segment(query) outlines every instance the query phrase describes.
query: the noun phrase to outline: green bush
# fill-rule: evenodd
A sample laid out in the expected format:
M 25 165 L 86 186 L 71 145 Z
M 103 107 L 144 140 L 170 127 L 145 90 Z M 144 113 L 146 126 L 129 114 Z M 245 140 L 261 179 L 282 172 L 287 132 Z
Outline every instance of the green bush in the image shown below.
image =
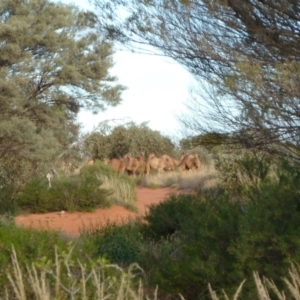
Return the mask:
M 102 182 L 102 188 L 109 190 L 111 193 L 108 197 L 109 201 L 114 204 L 121 205 L 128 209 L 134 211 L 138 211 L 134 203 L 136 200 L 136 184 L 134 179 L 125 174 L 121 176 L 118 176 L 117 172 L 107 165 L 100 161 L 96 161 L 96 163 L 92 166 L 87 166 L 82 168 L 80 172 L 81 176 L 91 176 L 98 179 Z
M 7 272 L 11 264 L 11 251 L 13 246 L 18 253 L 19 260 L 25 262 L 30 265 L 31 263 L 36 262 L 44 258 L 54 260 L 54 245 L 63 250 L 65 242 L 60 237 L 59 232 L 45 230 L 37 231 L 16 226 L 12 220 L 0 221 L 0 223 L 0 266 L 1 264 L 0 273 L 0 286 L 4 286 L 7 281 Z
M 199 199 L 192 195 L 178 194 L 180 195 L 172 195 L 162 202 L 157 205 L 150 205 L 149 210 L 144 217 L 146 224 L 143 228 L 143 235 L 158 241 L 162 238 L 166 238 L 181 230 L 185 221 L 192 217 L 194 213 L 195 209 L 195 202 Z
M 110 223 L 105 227 L 101 229 L 97 232 L 97 236 L 95 242 L 97 246 L 96 256 L 106 257 L 111 263 L 115 263 L 122 266 L 127 266 L 132 263 L 141 261 L 142 249 L 142 242 L 140 232 L 140 225 L 138 221 L 130 221 L 120 225 L 114 223 Z
M 164 202 L 150 208 L 149 212 L 145 218 L 147 222 L 144 231 L 144 238 L 148 237 L 153 238 L 153 242 L 149 244 L 145 260 L 142 265 L 145 269 L 151 268 L 150 279 L 151 284 L 158 284 L 162 290 L 175 295 L 180 292 L 186 299 L 196 299 L 202 294 L 207 292 L 207 283 L 211 282 L 212 286 L 225 287 L 232 286 L 235 282 L 239 283 L 243 277 L 239 270 L 233 268 L 238 259 L 232 254 L 231 247 L 238 241 L 238 228 L 240 212 L 239 202 L 230 202 L 227 196 L 219 193 L 207 200 L 207 195 L 174 195 Z
M 21 210 L 33 213 L 40 213 L 63 210 L 70 211 L 90 211 L 100 207 L 108 207 L 112 204 L 108 197 L 112 193 L 105 189 L 101 188 L 101 181 L 96 176 L 87 173 L 87 174 L 80 176 L 55 178 L 51 183 L 52 187 L 48 188 L 46 179 L 42 178 L 35 178 L 28 182 L 17 197 L 17 205 Z
M 13 186 L 9 185 L 5 185 L 7 186 L 3 186 L 0 190 L 0 215 L 4 215 L 8 214 L 11 215 L 15 215 L 16 211 L 16 203 L 14 199 L 13 200 L 14 190 Z
M 227 193 L 222 189 L 205 192 L 197 195 L 173 195 L 164 202 L 150 208 L 149 213 L 145 216 L 146 223 L 142 232 L 145 241 L 151 238 L 142 263 L 144 269 L 150 271 L 150 281 L 153 286 L 157 284 L 165 291 L 174 295 L 179 292 L 187 299 L 196 299 L 208 293 L 207 282 L 215 289 L 225 289 L 230 293 L 235 291 L 240 282 L 244 279 L 248 279 L 243 289 L 243 296 L 247 299 L 256 298 L 253 294 L 255 290 L 252 275 L 253 271 L 257 271 L 262 276 L 272 278 L 279 288 L 284 288 L 280 278 L 287 275 L 290 261 L 300 262 L 300 239 L 299 235 L 300 213 L 300 170 L 299 166 L 284 163 L 276 169 L 273 168 L 273 176 L 266 176 L 264 171 L 258 171 L 263 165 L 258 161 L 256 166 L 252 166 L 252 176 L 256 176 L 258 180 L 250 180 L 247 188 L 239 199 L 235 194 Z
M 284 163 L 276 169 L 277 179 L 264 178 L 259 185 L 252 185 L 247 192 L 248 201 L 243 204 L 243 216 L 239 225 L 240 237 L 238 243 L 234 249 L 234 252 L 238 259 L 238 266 L 243 269 L 245 276 L 251 276 L 253 270 L 257 270 L 260 275 L 270 277 L 279 285 L 281 281 L 281 277 L 286 274 L 286 270 L 290 267 L 290 259 L 300 262 L 300 239 L 299 235 L 300 213 L 300 196 L 299 192 L 300 180 L 300 171 L 299 166 L 293 166 L 286 162 L 282 162 Z

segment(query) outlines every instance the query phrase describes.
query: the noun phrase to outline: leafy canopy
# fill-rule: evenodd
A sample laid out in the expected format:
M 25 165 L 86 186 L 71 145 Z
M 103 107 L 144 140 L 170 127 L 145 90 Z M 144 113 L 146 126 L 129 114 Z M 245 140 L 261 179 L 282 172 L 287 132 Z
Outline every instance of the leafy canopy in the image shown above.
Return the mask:
M 53 161 L 58 154 L 77 138 L 79 127 L 76 121 L 77 114 L 82 108 L 97 112 L 104 109 L 109 105 L 119 105 L 124 87 L 117 83 L 117 78 L 110 75 L 110 70 L 113 65 L 113 46 L 102 37 L 95 29 L 96 20 L 92 12 L 84 12 L 75 7 L 51 2 L 47 0 L 2 0 L 0 4 L 0 155 L 0 186 L 30 177 L 40 170 L 44 164 Z
M 106 28 L 107 36 L 135 49 L 150 49 L 141 45 L 149 45 L 157 49 L 158 53 L 171 57 L 192 72 L 199 84 L 187 105 L 191 114 L 180 117 L 182 124 L 196 134 L 210 132 L 218 132 L 225 135 L 234 133 L 238 143 L 246 141 L 253 148 L 260 148 L 299 159 L 300 123 L 300 112 L 299 108 L 300 92 L 299 86 L 300 76 L 300 51 L 298 46 L 300 38 L 300 2 L 293 0 L 240 0 L 234 1 L 216 0 L 174 1 L 162 0 L 118 0 L 114 1 L 94 0 L 101 28 Z

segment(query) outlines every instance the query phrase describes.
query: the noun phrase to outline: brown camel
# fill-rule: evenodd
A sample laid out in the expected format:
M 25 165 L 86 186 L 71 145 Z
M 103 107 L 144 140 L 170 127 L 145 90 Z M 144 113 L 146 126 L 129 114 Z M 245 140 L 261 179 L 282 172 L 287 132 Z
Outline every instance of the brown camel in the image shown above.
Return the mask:
M 132 166 L 133 158 L 132 158 L 130 153 L 126 153 L 121 159 L 114 158 L 109 160 L 110 159 L 104 159 L 104 163 L 105 163 L 112 167 L 120 176 L 122 174 L 126 171 L 132 171 Z
M 91 166 L 94 165 L 95 161 L 94 159 L 89 159 L 86 164 L 87 166 Z
M 147 175 L 149 174 L 151 169 L 153 169 L 157 171 L 160 176 L 162 174 L 164 170 L 168 170 L 168 171 L 172 170 L 172 164 L 170 159 L 168 158 L 170 157 L 165 157 L 165 160 L 161 158 L 156 157 L 155 154 L 151 153 L 148 158 L 147 167 Z
M 197 154 L 191 153 L 187 153 L 183 152 L 179 160 L 180 162 L 178 166 L 181 166 L 181 171 L 196 170 L 200 169 L 201 165 L 201 163 L 199 159 Z
M 167 161 L 171 162 L 171 170 L 173 171 L 175 170 L 177 166 L 179 166 L 180 163 L 182 158 L 178 160 L 175 159 L 175 158 L 168 156 L 170 155 L 164 154 L 161 156 L 159 157 L 165 161 Z
M 137 158 L 133 158 L 132 162 L 131 171 L 128 173 L 134 177 L 136 176 L 136 172 L 137 172 L 141 175 L 145 173 L 146 162 L 145 161 L 145 156 L 144 152 L 140 152 L 140 156 Z

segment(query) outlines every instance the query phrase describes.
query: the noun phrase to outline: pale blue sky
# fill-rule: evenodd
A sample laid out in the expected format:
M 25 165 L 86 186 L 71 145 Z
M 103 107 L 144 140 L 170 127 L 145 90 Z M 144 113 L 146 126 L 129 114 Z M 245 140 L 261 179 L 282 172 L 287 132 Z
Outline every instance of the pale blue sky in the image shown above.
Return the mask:
M 190 74 L 179 65 L 171 60 L 157 56 L 153 56 L 142 54 L 132 53 L 128 51 L 118 51 L 115 56 L 115 65 L 112 70 L 112 74 L 118 77 L 120 84 L 127 86 L 127 90 L 123 92 L 123 101 L 121 105 L 107 110 L 96 115 L 86 112 L 80 113 L 78 120 L 84 125 L 84 129 L 89 131 L 101 121 L 109 119 L 124 119 L 124 121 L 133 121 L 139 124 L 143 122 L 149 122 L 148 125 L 152 130 L 158 130 L 163 134 L 172 136 L 176 136 L 180 129 L 180 125 L 176 119 L 176 115 L 178 115 L 184 111 L 184 103 L 187 99 L 189 94 L 188 89 L 192 80 Z M 85 9 L 89 9 L 88 0 L 79 1 L 64 0 L 60 2 L 75 4 Z

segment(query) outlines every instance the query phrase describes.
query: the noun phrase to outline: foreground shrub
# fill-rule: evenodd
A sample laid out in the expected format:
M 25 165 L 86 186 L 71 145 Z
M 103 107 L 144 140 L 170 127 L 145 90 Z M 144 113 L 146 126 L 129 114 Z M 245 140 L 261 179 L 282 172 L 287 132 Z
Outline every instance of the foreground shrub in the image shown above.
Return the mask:
M 151 207 L 145 218 L 146 222 L 143 232 L 143 239 L 151 238 L 152 242 L 148 245 L 142 267 L 150 272 L 150 281 L 153 285 L 157 284 L 168 293 L 176 294 L 181 292 L 186 299 L 195 299 L 208 293 L 207 286 L 208 281 L 216 289 L 226 289 L 231 295 L 245 277 L 248 281 L 241 294 L 247 299 L 256 299 L 254 281 L 249 280 L 252 276 L 253 271 L 257 271 L 261 276 L 270 277 L 279 288 L 283 289 L 281 278 L 287 274 L 291 261 L 300 262 L 300 239 L 299 235 L 300 213 L 300 168 L 284 163 L 276 169 L 277 177 L 261 176 L 259 180 L 249 184 L 247 188 L 238 199 L 235 192 L 233 196 L 221 189 L 216 189 L 203 192 L 197 195 L 174 195 L 164 202 Z
M 54 258 L 53 246 L 56 245 L 60 249 L 64 248 L 66 243 L 61 237 L 58 232 L 45 230 L 37 231 L 15 226 L 13 218 L 6 218 L 2 217 L 0 223 L 0 266 L 1 264 L 0 273 L 0 285 L 2 288 L 6 282 L 7 284 L 7 272 L 11 265 L 11 260 L 10 258 L 12 246 L 18 251 L 19 260 L 25 262 L 30 265 L 30 264 L 43 258 L 52 259 Z
M 164 202 L 156 206 L 151 206 L 146 218 L 146 225 L 143 231 L 145 239 L 151 237 L 152 241 L 147 248 L 146 259 L 142 265 L 145 270 L 151 270 L 150 277 L 150 283 L 159 285 L 161 290 L 174 294 L 180 293 L 187 299 L 195 299 L 207 292 L 207 282 L 210 282 L 213 286 L 222 287 L 232 286 L 243 279 L 241 272 L 233 267 L 236 263 L 237 259 L 230 249 L 238 240 L 238 228 L 240 212 L 239 202 L 230 202 L 225 194 L 209 199 L 201 195 L 185 195 L 174 195 Z
M 14 192 L 14 187 L 11 185 L 5 185 L 7 186 L 3 186 L 0 190 L 0 215 L 6 215 L 6 214 L 10 215 L 14 215 L 16 212 L 16 203 L 13 197 L 15 190 Z
M 98 230 L 94 230 L 94 232 L 90 232 L 91 235 L 96 236 L 94 242 L 96 246 L 96 256 L 104 257 L 113 263 L 123 266 L 127 266 L 135 262 L 139 263 L 141 261 L 142 251 L 142 239 L 140 233 L 140 227 L 141 225 L 139 221 L 128 220 L 128 222 L 121 224 L 112 223 L 108 223 L 104 228 L 99 228 Z
M 24 300 L 29 298 L 38 300 L 63 299 L 106 299 L 135 300 L 150 299 L 150 296 L 145 294 L 143 290 L 142 281 L 143 272 L 137 264 L 130 265 L 127 269 L 123 269 L 116 265 L 110 265 L 102 259 L 94 262 L 92 265 L 88 266 L 84 263 L 73 260 L 71 250 L 67 253 L 61 253 L 55 250 L 55 260 L 51 262 L 35 264 L 20 263 L 19 254 L 13 248 L 11 257 L 13 266 L 6 271 L 10 282 L 2 286 L 2 292 L 6 295 L 6 299 L 15 299 Z M 153 298 L 157 299 L 155 293 Z
M 271 299 L 285 300 L 288 299 L 300 299 L 300 282 L 299 265 L 294 265 L 296 264 L 291 263 L 291 267 L 289 269 L 289 276 L 284 277 L 283 281 L 286 285 L 286 293 L 276 286 L 273 280 L 265 277 L 261 277 L 258 272 L 254 271 L 253 276 L 255 282 L 256 290 L 256 298 L 260 300 Z M 209 289 L 212 300 L 229 299 L 229 298 L 224 290 L 222 292 L 222 298 L 220 298 L 215 291 L 211 287 L 209 283 Z M 244 299 L 240 296 L 242 293 L 243 287 L 246 280 L 244 280 L 240 285 L 234 294 L 233 299 Z M 252 295 L 255 295 L 254 290 Z
M 298 166 L 293 166 L 286 162 L 284 162 L 276 169 L 277 179 L 264 178 L 259 185 L 254 184 L 248 188 L 247 195 L 248 201 L 243 203 L 243 215 L 239 227 L 240 235 L 239 242 L 234 249 L 234 252 L 238 258 L 238 266 L 244 269 L 245 276 L 251 276 L 253 270 L 258 271 L 260 275 L 270 277 L 279 285 L 281 282 L 280 277 L 284 276 L 290 264 L 290 258 L 300 263 L 300 238 L 299 234 L 300 226 L 300 196 L 299 192 L 300 180 L 300 170 Z

